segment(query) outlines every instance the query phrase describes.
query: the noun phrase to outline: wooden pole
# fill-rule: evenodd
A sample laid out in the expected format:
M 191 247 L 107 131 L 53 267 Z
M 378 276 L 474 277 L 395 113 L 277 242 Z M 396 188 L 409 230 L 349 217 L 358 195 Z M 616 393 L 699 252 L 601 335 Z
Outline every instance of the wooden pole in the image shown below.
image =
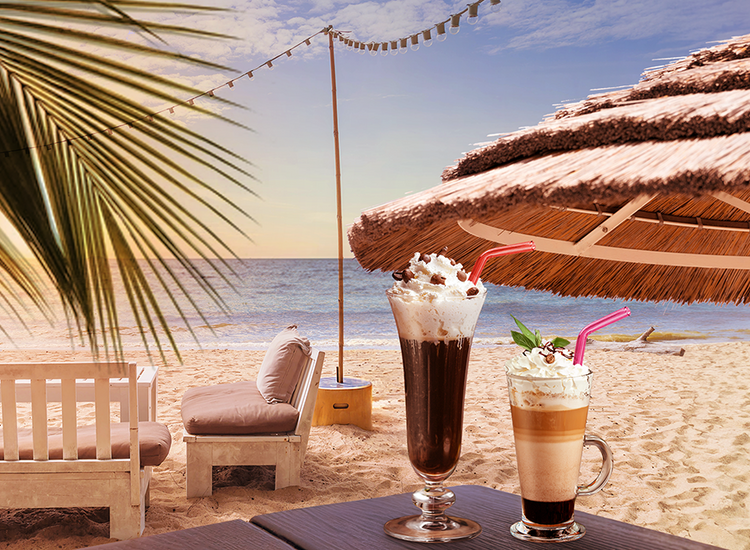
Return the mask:
M 338 383 L 343 383 L 343 358 L 344 336 L 344 303 L 343 280 L 343 232 L 340 161 L 336 82 L 335 71 L 333 35 L 330 26 L 328 34 L 329 40 L 330 63 L 332 90 L 333 128 L 334 141 L 337 208 L 338 236 L 338 284 L 339 293 L 338 297 L 339 311 L 339 353 L 336 377 Z

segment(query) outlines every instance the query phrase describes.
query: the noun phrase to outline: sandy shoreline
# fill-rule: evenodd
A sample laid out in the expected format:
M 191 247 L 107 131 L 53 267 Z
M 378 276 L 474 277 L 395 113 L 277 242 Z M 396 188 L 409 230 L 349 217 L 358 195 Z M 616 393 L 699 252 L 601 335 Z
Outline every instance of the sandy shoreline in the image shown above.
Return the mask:
M 608 486 L 596 496 L 578 499 L 577 509 L 730 549 L 750 549 L 750 513 L 748 509 L 750 472 L 750 388 L 747 369 L 750 359 L 750 343 L 690 345 L 684 357 L 587 350 L 587 363 L 596 374 L 587 430 L 605 437 L 615 454 L 615 470 Z M 275 491 L 269 468 L 226 469 L 220 476 L 238 485 L 221 487 L 209 498 L 187 500 L 185 496 L 185 453 L 179 407 L 182 395 L 187 387 L 255 378 L 264 352 L 211 350 L 184 352 L 185 366 L 160 366 L 158 415 L 173 434 L 173 447 L 167 460 L 154 471 L 145 535 L 252 516 L 285 509 L 388 495 L 417 489 L 419 485 L 406 456 L 401 367 L 399 351 L 346 351 L 346 374 L 373 382 L 373 432 L 350 426 L 313 427 L 302 475 L 302 486 Z M 518 487 L 503 364 L 516 348 L 476 348 L 472 353 L 466 401 L 462 458 L 448 485 L 481 484 L 518 494 Z M 108 542 L 106 516 L 100 512 L 11 510 L 0 512 L 0 549 L 74 549 Z M 2 361 L 69 360 L 86 356 L 69 352 L 18 352 L 2 352 Z M 323 376 L 332 376 L 337 352 L 328 352 Z M 127 356 L 145 365 L 148 361 L 143 353 Z M 594 462 L 596 451 L 586 455 Z

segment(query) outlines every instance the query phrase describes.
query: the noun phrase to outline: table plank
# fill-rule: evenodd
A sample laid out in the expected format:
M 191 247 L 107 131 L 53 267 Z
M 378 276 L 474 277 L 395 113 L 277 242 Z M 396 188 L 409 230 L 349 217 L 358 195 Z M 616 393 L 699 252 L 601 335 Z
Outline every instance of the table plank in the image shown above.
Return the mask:
M 254 517 L 251 521 L 278 537 L 282 538 L 304 550 L 347 550 L 376 548 L 380 550 L 415 549 L 418 544 L 394 539 L 383 532 L 383 524 L 393 518 L 416 513 L 417 509 L 412 502 L 410 493 L 385 497 L 283 511 Z M 476 539 L 450 542 L 451 549 L 491 550 L 528 550 L 533 544 L 514 539 L 510 534 L 509 526 L 520 519 L 521 505 L 519 496 L 482 486 L 468 485 L 450 488 L 456 493 L 456 504 L 449 510 L 449 514 L 478 521 L 484 530 Z M 576 520 L 586 527 L 586 535 L 581 539 L 563 544 L 566 550 L 600 550 L 606 548 L 616 548 L 620 550 L 705 550 L 719 548 L 648 529 L 582 512 L 576 512 Z
M 261 550 L 293 550 L 293 547 L 285 543 L 262 529 L 243 520 L 225 522 L 132 539 L 110 543 L 93 547 L 97 550 Z

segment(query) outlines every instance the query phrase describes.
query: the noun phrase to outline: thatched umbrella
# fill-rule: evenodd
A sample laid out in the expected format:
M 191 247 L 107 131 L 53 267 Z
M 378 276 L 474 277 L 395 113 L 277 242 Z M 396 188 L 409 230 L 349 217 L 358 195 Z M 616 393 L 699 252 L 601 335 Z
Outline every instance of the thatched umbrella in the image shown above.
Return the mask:
M 690 302 L 750 303 L 750 35 L 745 35 L 645 74 L 640 83 L 629 89 L 597 95 L 565 107 L 535 127 L 515 132 L 470 153 L 443 173 L 442 185 L 366 211 L 349 228 L 349 244 L 364 269 L 402 269 L 415 251 L 432 252 L 448 245 L 450 255 L 470 268 L 483 250 L 502 244 L 534 240 L 538 251 L 495 259 L 486 265 L 481 278 L 494 283 L 550 291 L 562 295 Z

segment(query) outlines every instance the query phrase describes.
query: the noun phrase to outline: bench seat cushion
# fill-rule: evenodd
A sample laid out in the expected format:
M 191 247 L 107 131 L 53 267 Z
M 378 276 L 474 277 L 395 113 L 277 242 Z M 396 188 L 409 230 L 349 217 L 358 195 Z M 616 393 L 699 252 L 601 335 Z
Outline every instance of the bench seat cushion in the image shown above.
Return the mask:
M 234 383 L 191 388 L 186 391 L 183 397 L 181 407 L 182 420 L 186 431 L 194 435 L 245 435 L 287 433 L 295 429 L 299 413 L 295 407 L 286 403 L 268 403 L 262 395 L 254 381 L 242 381 Z
M 162 424 L 154 422 L 139 422 L 140 466 L 158 466 L 165 460 L 171 447 L 171 435 L 167 427 Z M 111 437 L 112 459 L 125 459 L 130 457 L 130 442 L 129 423 L 125 422 L 111 423 Z M 78 459 L 96 459 L 96 445 L 95 424 L 78 427 Z M 49 458 L 53 460 L 61 460 L 63 456 L 62 430 L 58 428 L 48 428 L 48 436 Z M 31 429 L 18 429 L 19 456 L 20 460 L 33 460 L 33 438 Z M 4 454 L 1 433 L 0 436 L 0 459 L 4 459 Z

